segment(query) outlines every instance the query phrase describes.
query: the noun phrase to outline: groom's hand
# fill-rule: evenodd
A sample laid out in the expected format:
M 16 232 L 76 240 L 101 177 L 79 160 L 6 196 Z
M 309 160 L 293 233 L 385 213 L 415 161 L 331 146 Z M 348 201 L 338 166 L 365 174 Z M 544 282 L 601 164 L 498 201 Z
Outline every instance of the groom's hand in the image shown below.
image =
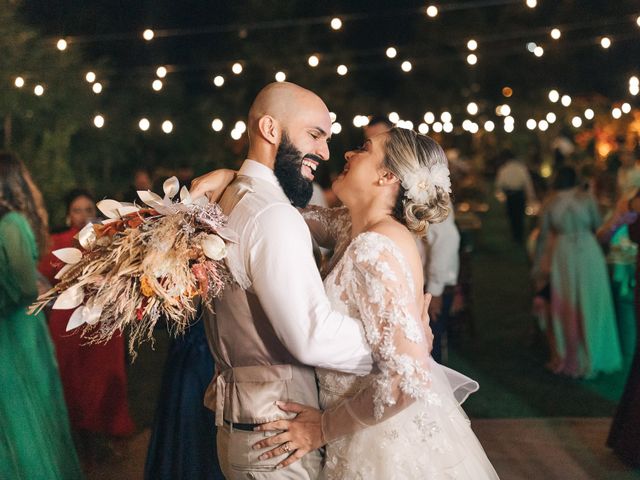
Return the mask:
M 263 424 L 255 428 L 255 431 L 283 431 L 281 433 L 265 439 L 255 444 L 252 449 L 258 450 L 277 445 L 277 447 L 261 455 L 259 459 L 264 460 L 291 452 L 291 455 L 275 467 L 279 469 L 296 462 L 306 454 L 323 446 L 324 442 L 321 425 L 322 411 L 312 407 L 295 403 L 276 402 L 279 408 L 286 412 L 297 413 L 296 417 L 290 420 L 280 420 Z

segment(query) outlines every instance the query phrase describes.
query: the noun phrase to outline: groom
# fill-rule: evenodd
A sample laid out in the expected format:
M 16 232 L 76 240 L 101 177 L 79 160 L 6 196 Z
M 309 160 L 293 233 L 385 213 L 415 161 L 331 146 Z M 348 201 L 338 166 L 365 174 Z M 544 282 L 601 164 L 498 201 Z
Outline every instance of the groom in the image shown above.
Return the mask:
M 206 320 L 208 337 L 218 371 L 205 396 L 205 404 L 216 413 L 220 464 L 227 479 L 315 479 L 321 471 L 321 457 L 317 450 L 305 455 L 300 461 L 281 469 L 275 468 L 289 453 L 263 461 L 257 459 L 263 451 L 252 450 L 252 445 L 272 434 L 254 431 L 256 425 L 287 417 L 275 401 L 284 400 L 318 407 L 317 390 L 313 366 L 361 374 L 369 373 L 372 366 L 371 355 L 359 321 L 332 310 L 313 258 L 310 234 L 304 220 L 295 207 L 305 207 L 312 194 L 312 183 L 316 168 L 329 158 L 328 142 L 331 130 L 329 111 L 323 101 L 314 93 L 290 83 L 273 83 L 265 87 L 257 96 L 249 112 L 248 126 L 250 143 L 247 159 L 219 202 L 225 214 L 229 216 L 228 226 L 239 234 L 239 242 L 228 249 L 227 263 L 238 285 L 227 288 Z M 194 182 L 192 194 L 197 196 L 206 192 L 206 181 L 201 178 Z

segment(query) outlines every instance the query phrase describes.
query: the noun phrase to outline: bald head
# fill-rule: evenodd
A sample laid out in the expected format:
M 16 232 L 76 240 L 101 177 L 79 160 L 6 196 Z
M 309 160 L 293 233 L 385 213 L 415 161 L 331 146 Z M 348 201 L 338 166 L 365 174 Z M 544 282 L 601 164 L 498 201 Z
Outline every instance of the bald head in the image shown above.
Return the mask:
M 322 116 L 330 117 L 327 107 L 319 96 L 309 90 L 289 82 L 276 82 L 269 84 L 260 91 L 249 110 L 249 130 L 254 133 L 258 126 L 258 121 L 265 115 L 273 117 L 284 129 L 288 129 L 292 122 L 299 121 L 301 117 L 317 116 L 319 121 Z

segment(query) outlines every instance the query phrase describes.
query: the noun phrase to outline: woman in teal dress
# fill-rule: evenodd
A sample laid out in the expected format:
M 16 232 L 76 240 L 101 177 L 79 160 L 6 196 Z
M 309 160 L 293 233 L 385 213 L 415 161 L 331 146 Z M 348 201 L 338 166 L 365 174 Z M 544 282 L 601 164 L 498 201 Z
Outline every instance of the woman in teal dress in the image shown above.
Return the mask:
M 554 372 L 578 378 L 591 378 L 600 373 L 610 373 L 622 369 L 622 358 L 610 283 L 604 256 L 594 234 L 601 222 L 596 203 L 591 194 L 576 187 L 577 181 L 575 171 L 569 167 L 562 167 L 558 170 L 555 187 L 556 192 L 544 210 L 537 254 L 538 261 L 546 250 L 548 242 L 553 242 L 550 273 L 552 327 L 558 352 L 555 364 L 550 366 Z
M 0 153 L 0 479 L 23 480 L 75 480 L 83 477 L 70 432 L 69 423 L 52 344 L 43 313 L 33 316 L 27 315 L 26 308 L 38 296 L 36 266 L 38 248 L 43 249 L 47 236 L 47 217 L 40 194 L 23 164 L 11 154 Z

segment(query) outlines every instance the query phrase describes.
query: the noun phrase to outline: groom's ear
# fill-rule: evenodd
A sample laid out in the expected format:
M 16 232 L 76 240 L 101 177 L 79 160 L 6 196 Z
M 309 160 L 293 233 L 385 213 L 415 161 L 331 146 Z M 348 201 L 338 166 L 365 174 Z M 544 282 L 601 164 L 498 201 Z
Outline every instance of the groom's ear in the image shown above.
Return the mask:
M 258 124 L 258 128 L 261 135 L 266 141 L 273 145 L 278 145 L 280 138 L 280 130 L 278 122 L 274 118 L 269 115 L 264 115 L 259 119 Z

